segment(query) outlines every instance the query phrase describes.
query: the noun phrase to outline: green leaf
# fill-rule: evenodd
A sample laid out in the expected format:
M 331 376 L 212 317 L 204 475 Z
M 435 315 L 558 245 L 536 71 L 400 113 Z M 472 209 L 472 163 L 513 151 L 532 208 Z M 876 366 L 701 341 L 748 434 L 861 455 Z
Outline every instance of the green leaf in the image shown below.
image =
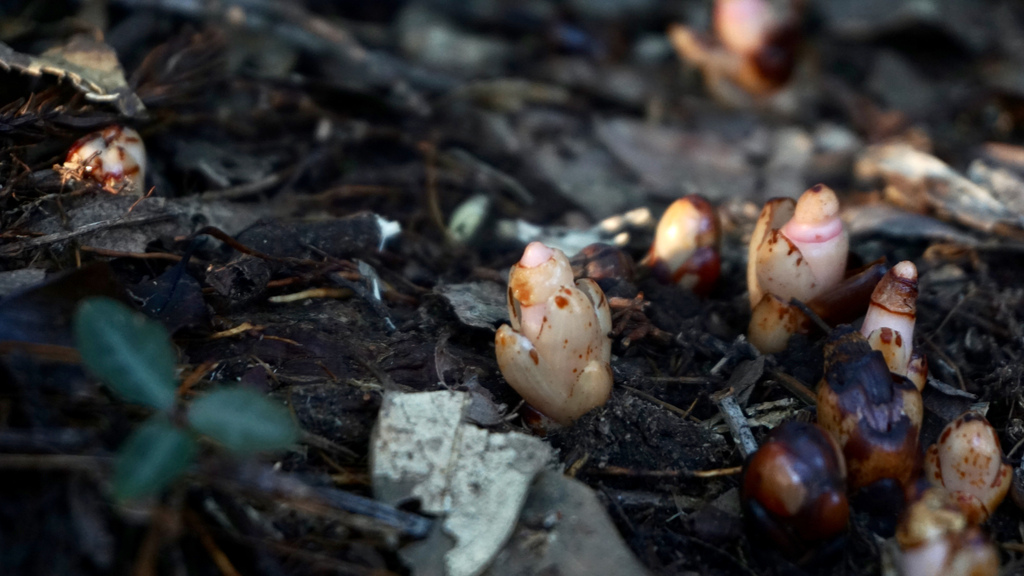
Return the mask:
M 261 393 L 243 388 L 222 388 L 197 399 L 192 403 L 188 415 L 189 422 L 197 431 L 212 438 L 233 452 L 241 454 L 284 449 L 295 443 L 299 437 L 299 430 L 286 407 L 269 399 Z
M 162 417 L 155 417 L 142 425 L 125 441 L 118 452 L 113 479 L 113 492 L 115 499 L 123 502 L 156 496 L 178 479 L 193 461 L 198 449 L 198 443 L 188 431 L 176 426 Z
M 73 325 L 76 343 L 86 368 L 125 400 L 165 411 L 173 409 L 176 393 L 175 356 L 169 335 L 162 325 L 139 314 L 117 301 L 107 298 L 89 298 L 77 308 Z

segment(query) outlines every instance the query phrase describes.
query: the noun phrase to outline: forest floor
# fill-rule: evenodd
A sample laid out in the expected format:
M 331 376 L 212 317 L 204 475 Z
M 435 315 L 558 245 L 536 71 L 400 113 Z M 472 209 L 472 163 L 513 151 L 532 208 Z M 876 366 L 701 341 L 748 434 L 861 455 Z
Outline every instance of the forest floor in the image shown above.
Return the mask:
M 499 373 L 494 352 L 494 330 L 507 320 L 504 282 L 526 243 L 538 239 L 572 254 L 592 242 L 613 243 L 638 263 L 649 248 L 658 215 L 680 195 L 699 193 L 716 205 L 722 225 L 721 277 L 707 298 L 659 284 L 642 270 L 604 285 L 617 302 L 612 365 L 616 384 L 608 405 L 515 450 L 591 488 L 571 500 L 559 474 L 509 495 L 506 510 L 476 510 L 473 530 L 502 550 L 462 569 L 468 574 L 622 573 L 640 565 L 653 574 L 892 574 L 889 536 L 855 505 L 849 532 L 837 548 L 798 566 L 751 540 L 738 509 L 741 456 L 715 402 L 729 388 L 759 439 L 782 420 L 815 418 L 806 394 L 822 377 L 822 333 L 796 336 L 783 354 L 761 355 L 747 342 L 746 244 L 763 201 L 823 182 L 838 191 L 851 238 L 851 269 L 877 259 L 914 261 L 921 275 L 916 344 L 928 356 L 931 371 L 921 443 L 926 448 L 948 422 L 970 407 L 986 410 L 1012 466 L 1019 467 L 1024 436 L 1024 286 L 1024 10 L 1012 1 L 812 1 L 796 21 L 801 43 L 785 103 L 754 99 L 740 106 L 711 97 L 700 70 L 681 62 L 666 33 L 676 24 L 707 31 L 710 2 L 641 0 L 494 2 L 190 2 L 171 0 L 32 1 L 0 10 L 0 287 L 0 563 L 5 574 L 435 574 L 456 537 L 439 533 L 443 517 L 415 498 L 410 486 L 375 484 L 390 439 L 373 435 L 387 397 L 450 390 L 473 401 L 471 412 L 454 416 L 492 434 L 537 435 L 536 419 Z M 273 458 L 235 460 L 207 445 L 198 464 L 161 499 L 136 506 L 114 506 L 108 496 L 111 458 L 147 412 L 116 399 L 76 364 L 69 327 L 73 307 L 85 296 L 110 295 L 144 308 L 142 294 L 168 299 L 161 309 L 145 308 L 174 334 L 185 401 L 218 384 L 240 384 L 287 403 L 306 435 L 299 447 Z M 92 182 L 60 166 L 74 140 L 113 123 L 136 127 L 147 149 L 145 199 Z M 1008 498 L 987 524 L 1007 574 L 1024 571 L 1024 515 Z M 575 528 L 562 557 L 550 537 L 570 515 L 594 529 Z M 500 517 L 510 524 L 496 537 L 487 532 Z M 569 507 L 553 516 L 543 496 Z M 290 301 L 271 299 L 321 288 Z

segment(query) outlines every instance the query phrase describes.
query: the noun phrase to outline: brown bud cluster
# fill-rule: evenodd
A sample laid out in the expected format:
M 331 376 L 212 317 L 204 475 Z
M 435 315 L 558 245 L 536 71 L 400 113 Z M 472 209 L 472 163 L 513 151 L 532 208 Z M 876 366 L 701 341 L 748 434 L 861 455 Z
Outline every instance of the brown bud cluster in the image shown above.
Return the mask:
M 678 285 L 704 297 L 709 293 L 720 273 L 720 258 L 721 228 L 716 210 L 708 200 L 698 195 L 690 195 L 679 199 L 669 206 L 657 225 L 654 239 L 645 262 L 655 277 L 662 283 Z
M 907 378 L 890 372 L 881 353 L 872 349 L 861 334 L 849 326 L 841 326 L 832 333 L 825 345 L 825 373 L 818 389 L 817 403 L 819 424 L 835 436 L 842 448 L 848 466 L 850 488 L 856 489 L 886 478 L 894 479 L 905 486 L 909 484 L 917 468 L 919 432 L 923 414 L 923 405 L 920 392 Z
M 784 423 L 773 430 L 758 451 L 751 456 L 744 468 L 741 497 L 748 519 L 758 531 L 791 557 L 801 556 L 817 544 L 835 538 L 846 529 L 849 513 L 846 491 L 846 468 L 839 447 L 830 435 L 814 424 L 793 421 Z

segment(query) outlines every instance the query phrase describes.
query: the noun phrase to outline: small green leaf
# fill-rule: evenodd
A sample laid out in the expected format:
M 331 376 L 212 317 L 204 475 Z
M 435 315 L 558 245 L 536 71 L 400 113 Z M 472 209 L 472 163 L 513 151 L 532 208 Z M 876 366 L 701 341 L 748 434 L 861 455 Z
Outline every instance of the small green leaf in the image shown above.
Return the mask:
M 73 321 L 76 344 L 86 368 L 126 401 L 145 405 L 168 412 L 175 404 L 176 385 L 175 370 L 175 354 L 168 334 L 161 324 L 133 311 L 123 304 L 108 298 L 89 298 L 78 307 Z
M 193 401 L 188 414 L 188 421 L 197 431 L 212 438 L 233 452 L 241 454 L 284 449 L 295 443 L 299 437 L 299 430 L 286 407 L 255 391 L 241 388 L 222 388 Z
M 158 495 L 173 482 L 178 479 L 194 460 L 198 447 L 196 440 L 188 431 L 176 426 L 162 417 L 155 417 L 146 422 L 125 441 L 118 452 L 113 479 L 113 493 L 116 500 L 131 501 Z

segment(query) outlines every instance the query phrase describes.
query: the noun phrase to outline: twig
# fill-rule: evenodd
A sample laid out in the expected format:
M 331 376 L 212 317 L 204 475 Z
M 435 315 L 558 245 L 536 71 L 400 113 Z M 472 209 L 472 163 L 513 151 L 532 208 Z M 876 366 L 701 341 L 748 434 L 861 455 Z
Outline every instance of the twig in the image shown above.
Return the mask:
M 130 218 L 126 217 L 107 220 L 85 225 L 73 230 L 50 234 L 14 243 L 0 248 L 0 256 L 15 256 L 28 249 L 44 246 L 105 230 L 120 227 L 136 226 L 176 218 L 171 214 L 159 214 Z
M 744 459 L 757 451 L 758 447 L 743 411 L 735 399 L 732 388 L 728 388 L 712 395 L 712 400 L 718 407 L 729 428 L 731 434 Z
M 186 509 L 184 512 L 184 519 L 189 528 L 195 532 L 199 538 L 200 542 L 212 559 L 223 576 L 241 576 L 222 549 L 218 545 L 196 512 Z
M 352 459 L 358 459 L 359 457 L 357 453 L 350 449 L 333 442 L 326 438 L 309 432 L 303 432 L 301 441 L 307 444 L 332 453 L 344 455 Z
M 587 473 L 593 475 L 620 476 L 629 476 L 659 478 L 709 478 L 736 475 L 742 471 L 742 466 L 738 466 L 709 470 L 638 470 L 616 466 L 606 466 L 599 468 L 588 469 Z
M 273 187 L 282 182 L 287 175 L 292 171 L 292 167 L 279 172 L 271 174 L 259 180 L 223 189 L 204 192 L 199 195 L 199 199 L 204 202 L 216 200 L 233 200 L 247 197 L 247 196 L 259 194 Z
M 695 405 L 696 399 L 694 403 L 688 410 L 684 410 L 678 407 L 639 390 L 628 386 L 623 386 L 623 388 L 640 397 L 657 404 L 668 410 L 677 414 L 684 419 L 689 417 L 690 413 Z
M 800 400 L 809 406 L 813 406 L 817 404 L 817 397 L 815 393 L 796 378 L 792 376 L 776 370 L 771 370 L 770 373 L 780 384 Z
M 46 344 L 18 341 L 6 341 L 0 341 L 0 356 L 8 354 L 12 352 L 19 352 L 31 355 L 38 359 L 54 362 L 58 362 L 72 364 L 79 364 L 81 361 L 81 356 L 77 349 L 70 347 L 50 344 Z
M 56 470 L 75 471 L 98 472 L 107 467 L 114 460 L 109 457 L 104 457 L 77 455 L 0 454 L 0 469 L 45 470 Z
M 89 246 L 80 246 L 79 249 L 84 252 L 92 253 L 103 256 L 118 258 L 155 259 L 175 262 L 179 262 L 183 257 L 175 254 L 158 252 L 148 253 L 142 253 L 113 250 Z M 193 258 L 191 262 L 197 262 L 197 259 Z
M 348 493 L 337 489 L 311 486 L 290 475 L 281 474 L 264 464 L 248 462 L 231 469 L 212 470 L 205 475 L 210 483 L 237 489 L 248 490 L 266 497 L 288 499 L 290 503 L 319 514 L 341 511 L 370 519 L 413 538 L 427 537 L 433 523 L 429 518 L 400 510 L 378 501 Z
M 829 334 L 832 329 L 822 318 L 802 301 L 795 298 L 790 299 L 790 305 L 797 308 L 825 334 Z
M 711 384 L 718 382 L 720 379 L 712 377 L 690 376 L 657 376 L 645 378 L 648 382 L 657 383 L 672 383 L 696 385 Z

